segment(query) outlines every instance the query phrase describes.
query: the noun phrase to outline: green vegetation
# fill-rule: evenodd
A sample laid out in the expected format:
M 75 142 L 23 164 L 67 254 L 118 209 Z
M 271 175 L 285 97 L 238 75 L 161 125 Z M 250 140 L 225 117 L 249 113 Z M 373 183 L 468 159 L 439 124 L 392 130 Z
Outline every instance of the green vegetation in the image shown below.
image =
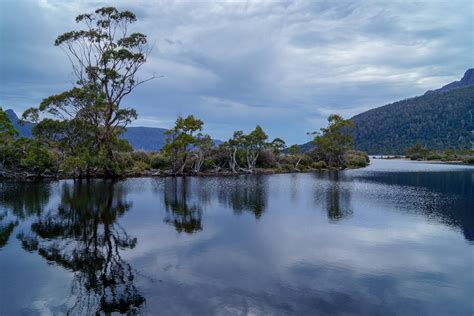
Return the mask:
M 118 137 L 124 132 L 127 125 L 138 116 L 133 108 L 125 108 L 121 106 L 122 100 L 144 81 L 136 80 L 136 73 L 145 62 L 148 52 L 146 36 L 140 33 L 128 33 L 128 26 L 137 20 L 131 11 L 119 11 L 112 7 L 103 7 L 90 14 L 80 14 L 75 21 L 84 25 L 85 29 L 67 32 L 59 36 L 54 44 L 63 48 L 71 62 L 76 81 L 75 85 L 72 89 L 47 98 L 40 104 L 39 108 L 32 108 L 24 112 L 23 118 L 38 122 L 39 112 L 46 112 L 56 119 L 44 119 L 35 127 L 34 132 L 37 139 L 43 140 L 58 153 L 60 165 L 81 175 L 93 172 L 111 176 L 118 174 L 128 167 L 125 153 L 131 151 L 131 147 Z
M 470 149 L 473 141 L 474 122 L 473 118 L 474 112 L 474 90 L 473 86 L 454 89 L 447 92 L 429 94 L 397 102 L 356 115 L 351 119 L 355 125 L 353 135 L 357 149 L 365 151 L 371 154 L 403 154 L 406 148 L 411 147 L 418 143 L 434 150 L 445 150 L 451 148 L 458 150 Z
M 329 124 L 327 128 L 321 128 L 321 132 L 316 136 L 313 142 L 315 146 L 314 153 L 320 160 L 325 162 L 329 167 L 340 168 L 344 167 L 345 163 L 345 154 L 352 149 L 353 144 L 352 137 L 349 132 L 349 128 L 353 128 L 353 124 L 350 120 L 345 120 L 339 115 L 332 114 L 328 117 Z
M 143 175 L 178 175 L 212 173 L 227 173 L 231 174 L 246 173 L 296 171 L 327 169 L 341 169 L 349 167 L 363 167 L 369 162 L 365 155 L 352 151 L 353 143 L 349 131 L 353 124 L 338 115 L 330 115 L 328 128 L 322 128 L 314 140 L 315 148 L 313 152 L 305 154 L 298 151 L 298 146 L 294 145 L 287 150 L 285 143 L 280 137 L 270 141 L 261 126 L 257 125 L 254 130 L 246 134 L 242 131 L 236 131 L 230 139 L 219 146 L 215 146 L 210 136 L 201 133 L 204 122 L 192 116 L 178 117 L 174 127 L 166 132 L 166 143 L 160 152 L 150 153 L 133 150 L 126 140 L 120 138 L 128 126 L 137 116 L 135 109 L 122 106 L 123 99 L 142 83 L 152 78 L 142 81 L 137 80 L 136 73 L 144 63 L 149 52 L 146 36 L 140 33 L 128 33 L 129 26 L 137 20 L 131 11 L 119 11 L 112 7 L 103 7 L 90 14 L 78 15 L 76 22 L 85 26 L 82 30 L 66 32 L 56 39 L 55 45 L 63 48 L 71 62 L 76 81 L 71 89 L 44 99 L 38 107 L 25 110 L 22 120 L 35 122 L 32 139 L 19 137 L 5 112 L 0 109 L 0 177 L 72 177 L 76 178 L 91 177 L 109 177 Z M 46 118 L 40 119 L 41 114 L 48 114 Z
M 461 162 L 469 164 L 474 164 L 474 150 L 470 149 L 458 150 L 449 149 L 444 151 L 429 149 L 424 147 L 420 144 L 416 144 L 415 146 L 411 147 L 406 150 L 406 157 L 412 160 L 416 160 L 423 161 L 421 160 L 436 161 L 452 161 Z
M 178 118 L 174 127 L 167 132 L 167 143 L 160 152 L 131 151 L 123 143 L 123 150 L 114 152 L 117 166 L 114 170 L 114 176 L 226 174 L 273 172 L 292 172 L 327 169 L 361 168 L 369 163 L 368 154 L 352 150 L 352 142 L 349 131 L 350 123 L 337 115 L 331 115 L 328 120 L 330 125 L 314 138 L 315 150 L 302 154 L 296 144 L 287 148 L 284 140 L 277 138 L 268 143 L 268 136 L 258 124 L 255 129 L 246 135 L 242 130 L 234 132 L 233 137 L 218 146 L 214 145 L 210 136 L 201 133 L 204 123 L 200 120 L 192 116 Z M 15 138 L 16 132 L 10 128 L 8 119 L 3 119 L 0 142 L 3 156 L 2 177 L 72 177 L 76 178 L 110 176 L 99 168 L 105 166 L 101 161 L 102 155 L 96 155 L 84 140 L 75 133 L 76 126 L 68 122 L 45 119 L 34 128 L 35 139 Z M 79 132 L 84 130 L 77 126 Z

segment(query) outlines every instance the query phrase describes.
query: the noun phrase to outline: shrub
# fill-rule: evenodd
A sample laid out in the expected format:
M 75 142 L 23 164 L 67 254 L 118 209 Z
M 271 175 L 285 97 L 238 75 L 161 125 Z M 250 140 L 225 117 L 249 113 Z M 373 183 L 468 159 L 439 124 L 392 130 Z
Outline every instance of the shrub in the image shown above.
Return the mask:
M 427 156 L 427 160 L 441 160 L 441 158 L 442 158 L 440 154 L 436 153 L 431 153 Z
M 270 148 L 266 148 L 262 150 L 261 151 L 257 160 L 257 164 L 259 167 L 268 168 L 276 167 L 277 166 L 277 162 L 275 154 L 274 154 L 273 150 L 269 149 Z
M 133 160 L 143 162 L 148 164 L 152 163 L 151 162 L 150 154 L 144 151 L 140 150 L 138 151 L 134 151 L 132 154 L 132 156 Z
M 153 154 L 150 160 L 150 164 L 152 168 L 157 169 L 166 169 L 170 168 L 170 162 L 168 158 L 162 154 L 160 153 L 155 153 L 157 154 Z
M 474 156 L 469 156 L 471 157 L 467 157 L 463 158 L 463 162 L 469 164 L 474 164 Z
M 316 161 L 312 163 L 311 167 L 314 169 L 320 170 L 321 169 L 327 169 L 327 165 L 325 161 Z
M 216 166 L 215 161 L 211 158 L 205 158 L 204 161 L 202 168 L 202 170 L 210 170 L 215 168 Z
M 423 156 L 419 154 L 413 154 L 409 156 L 410 160 L 422 160 Z
M 362 152 L 354 151 L 349 151 L 344 157 L 344 167 L 349 168 L 355 168 L 366 167 L 370 161 L 368 156 L 366 153 Z
M 284 164 L 280 164 L 280 165 L 279 169 L 285 171 L 294 171 L 294 165 L 285 163 Z
M 150 165 L 142 161 L 136 161 L 133 166 L 132 171 L 132 173 L 137 174 L 150 169 Z

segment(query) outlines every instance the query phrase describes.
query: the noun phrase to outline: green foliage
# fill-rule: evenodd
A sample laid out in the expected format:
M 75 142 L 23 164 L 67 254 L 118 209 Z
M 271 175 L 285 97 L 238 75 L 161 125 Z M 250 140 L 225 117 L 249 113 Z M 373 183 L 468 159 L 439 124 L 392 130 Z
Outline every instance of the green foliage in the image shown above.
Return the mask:
M 7 115 L 0 106 L 0 171 L 5 168 L 5 165 L 11 156 L 13 150 L 12 145 L 14 138 L 19 134 L 14 128 Z
M 463 161 L 465 163 L 470 164 L 474 164 L 474 156 L 470 156 L 463 158 L 462 162 Z
M 55 158 L 52 153 L 43 147 L 38 141 L 26 139 L 22 138 L 15 142 L 15 146 L 18 146 L 19 150 L 22 154 L 20 160 L 20 166 L 24 168 L 34 172 L 38 175 L 51 168 L 55 165 Z
M 167 132 L 168 137 L 165 145 L 161 151 L 171 159 L 172 171 L 175 174 L 183 174 L 186 165 L 189 161 L 191 147 L 196 144 L 197 140 L 195 133 L 198 131 L 202 130 L 203 122 L 190 114 L 188 117 L 184 118 L 180 117 L 176 120 L 175 127 Z
M 281 153 L 286 147 L 286 144 L 284 140 L 280 138 L 275 138 L 270 144 L 273 150 L 275 155 L 277 155 Z
M 347 168 L 359 168 L 366 167 L 369 163 L 369 159 L 368 155 L 364 152 L 356 151 L 348 151 L 344 156 L 344 167 Z
M 288 150 L 289 154 L 294 155 L 298 154 L 299 152 L 300 154 L 300 150 L 298 145 L 296 144 L 293 145 L 288 148 Z
M 316 161 L 312 163 L 311 166 L 314 169 L 320 170 L 323 169 L 327 169 L 327 165 L 326 162 L 322 161 Z
M 268 136 L 258 124 L 255 129 L 247 135 L 242 135 L 242 143 L 246 156 L 247 167 L 250 172 L 255 172 L 257 160 L 263 148 L 267 146 L 266 141 Z
M 316 156 L 321 160 L 325 161 L 328 166 L 334 168 L 342 168 L 344 165 L 344 155 L 348 150 L 352 149 L 353 143 L 352 137 L 348 129 L 353 128 L 353 124 L 350 120 L 345 120 L 339 115 L 333 114 L 328 117 L 328 128 L 321 128 L 321 132 L 317 135 L 313 141 L 316 147 L 315 152 Z
M 454 89 L 449 92 L 428 94 L 421 96 L 397 102 L 359 114 L 351 119 L 355 125 L 353 134 L 356 148 L 372 154 L 402 154 L 406 148 L 411 147 L 418 143 L 425 147 L 437 150 L 444 150 L 448 148 L 461 149 L 470 148 L 473 141 L 474 121 L 471 117 L 474 113 L 474 87 L 470 87 Z
M 128 33 L 128 25 L 136 21 L 135 15 L 129 11 L 119 11 L 111 6 L 97 9 L 94 13 L 77 15 L 76 22 L 84 25 L 85 29 L 67 32 L 59 36 L 54 43 L 64 49 L 73 65 L 73 72 L 77 79 L 76 86 L 69 90 L 49 97 L 43 100 L 38 108 L 32 108 L 24 112 L 23 118 L 38 121 L 40 112 L 45 112 L 54 116 L 57 120 L 45 119 L 36 126 L 34 133 L 36 138 L 60 153 L 61 158 L 66 160 L 63 164 L 65 170 L 78 170 L 102 167 L 106 174 L 112 176 L 123 170 L 123 162 L 119 161 L 121 152 L 131 151 L 130 145 L 118 137 L 124 132 L 127 125 L 138 117 L 134 109 L 121 107 L 120 105 L 124 97 L 131 93 L 135 87 L 146 81 L 137 81 L 135 76 L 140 67 L 145 63 L 148 52 L 146 36 L 140 33 Z M 82 160 L 83 156 L 92 156 L 92 152 L 104 160 L 90 159 Z
M 456 150 L 452 149 L 448 149 L 444 151 L 435 150 L 431 150 L 426 148 L 419 144 L 414 145 L 416 146 L 411 147 L 406 150 L 406 156 L 412 160 L 418 160 L 441 161 L 461 161 L 469 164 L 470 159 L 474 156 L 474 150 L 470 149 Z
M 168 157 L 160 153 L 156 153 L 152 155 L 150 161 L 151 167 L 155 169 L 168 169 L 170 166 L 170 161 Z
M 18 135 L 18 133 L 15 129 L 10 121 L 6 112 L 0 107 L 0 141 L 4 140 L 4 138 L 10 137 L 14 137 Z

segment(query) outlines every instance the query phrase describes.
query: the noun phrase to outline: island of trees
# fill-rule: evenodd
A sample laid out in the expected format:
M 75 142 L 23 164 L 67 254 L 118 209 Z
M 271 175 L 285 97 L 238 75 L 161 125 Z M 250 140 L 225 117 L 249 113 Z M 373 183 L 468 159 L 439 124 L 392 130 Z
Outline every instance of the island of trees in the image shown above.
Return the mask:
M 139 33 L 129 33 L 129 26 L 137 20 L 135 14 L 129 11 L 120 11 L 112 7 L 103 7 L 90 14 L 82 14 L 76 17 L 76 23 L 83 25 L 83 29 L 64 33 L 56 39 L 55 45 L 63 48 L 67 53 L 76 81 L 72 89 L 44 99 L 38 107 L 25 110 L 22 120 L 34 121 L 33 138 L 19 137 L 4 111 L 0 109 L 0 177 L 53 177 L 57 178 L 76 177 L 107 177 L 153 175 L 181 175 L 226 174 L 272 172 L 290 172 L 325 169 L 341 169 L 367 166 L 369 159 L 365 153 L 354 151 L 350 132 L 354 124 L 338 115 L 329 115 L 328 126 L 317 132 L 313 141 L 314 149 L 303 154 L 297 145 L 287 146 L 281 138 L 271 140 L 258 124 L 252 132 L 236 131 L 230 139 L 218 146 L 214 144 L 210 136 L 202 133 L 204 122 L 194 116 L 178 117 L 174 127 L 167 132 L 167 143 L 160 152 L 153 153 L 133 150 L 126 140 L 120 138 L 130 123 L 138 116 L 133 108 L 123 106 L 122 101 L 139 85 L 154 78 L 138 79 L 137 72 L 144 64 L 150 51 L 146 35 Z

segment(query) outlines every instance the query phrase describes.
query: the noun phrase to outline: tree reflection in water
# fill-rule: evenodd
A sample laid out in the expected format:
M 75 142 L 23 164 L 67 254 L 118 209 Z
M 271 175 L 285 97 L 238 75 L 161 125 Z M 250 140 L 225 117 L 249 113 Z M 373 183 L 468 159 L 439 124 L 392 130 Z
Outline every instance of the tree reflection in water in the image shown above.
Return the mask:
M 267 181 L 268 177 L 256 175 L 252 175 L 250 176 L 240 176 L 234 179 L 236 180 L 225 184 L 227 185 L 220 186 L 219 195 L 219 199 L 231 207 L 235 214 L 240 214 L 245 211 L 253 213 L 256 219 L 259 219 L 263 214 L 267 205 L 267 188 L 268 184 Z
M 173 177 L 164 180 L 164 203 L 166 211 L 166 216 L 163 222 L 173 225 L 178 232 L 194 233 L 202 230 L 202 208 L 195 203 L 190 206 L 188 193 L 189 189 L 189 180 L 185 177 L 175 178 L 177 177 Z
M 40 216 L 31 226 L 31 233 L 26 234 L 20 233 L 18 237 L 27 251 L 35 251 L 48 261 L 75 272 L 72 288 L 72 306 L 69 313 L 74 314 L 86 314 L 119 312 L 137 313 L 145 300 L 134 284 L 134 273 L 131 266 L 121 258 L 121 251 L 127 249 L 133 249 L 136 245 L 138 239 L 130 237 L 122 227 L 116 222 L 132 205 L 125 200 L 125 193 L 121 182 L 101 180 L 93 181 L 66 182 L 63 186 L 61 200 L 57 212 L 49 212 Z
M 11 234 L 20 221 L 30 216 L 39 215 L 49 200 L 50 194 L 50 184 L 46 182 L 40 183 L 29 183 L 28 185 L 18 182 L 4 182 L 0 184 L 0 207 L 6 210 L 0 213 L 0 249 L 2 248 L 7 244 Z
M 324 183 L 324 185 L 316 187 L 315 198 L 315 202 L 318 206 L 322 199 L 325 201 L 325 206 L 328 218 L 330 222 L 335 223 L 345 218 L 352 216 L 353 212 L 351 205 L 351 199 L 350 188 L 347 187 L 347 179 L 343 178 L 344 176 L 339 172 L 335 171 L 333 172 L 315 173 L 318 182 L 322 179 L 327 179 L 328 181 Z

